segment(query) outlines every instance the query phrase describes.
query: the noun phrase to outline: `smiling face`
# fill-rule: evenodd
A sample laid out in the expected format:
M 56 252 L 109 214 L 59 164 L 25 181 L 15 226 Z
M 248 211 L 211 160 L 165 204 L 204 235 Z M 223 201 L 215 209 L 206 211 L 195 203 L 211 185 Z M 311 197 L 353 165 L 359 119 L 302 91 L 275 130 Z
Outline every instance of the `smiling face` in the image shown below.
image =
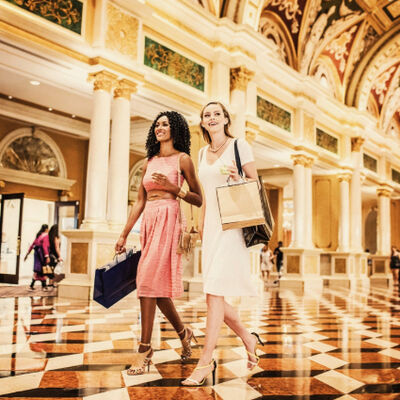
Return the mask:
M 227 125 L 229 121 L 225 116 L 222 107 L 218 104 L 210 104 L 204 108 L 202 116 L 201 126 L 205 129 L 211 134 L 219 131 L 224 130 L 225 125 Z
M 167 141 L 171 139 L 171 134 L 169 121 L 167 116 L 164 115 L 159 118 L 156 122 L 154 130 L 156 138 L 158 142 L 163 142 Z

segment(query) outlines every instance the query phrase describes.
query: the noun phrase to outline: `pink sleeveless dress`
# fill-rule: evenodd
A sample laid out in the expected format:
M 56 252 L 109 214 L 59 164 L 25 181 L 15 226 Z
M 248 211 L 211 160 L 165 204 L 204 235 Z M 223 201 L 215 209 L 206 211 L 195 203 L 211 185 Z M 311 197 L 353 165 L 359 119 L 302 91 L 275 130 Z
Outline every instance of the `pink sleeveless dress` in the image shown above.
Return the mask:
M 179 217 L 180 210 L 178 201 L 174 199 L 164 199 L 160 200 L 147 201 L 143 212 L 140 235 L 141 248 L 142 252 L 138 267 L 137 278 L 137 297 L 165 297 L 172 298 L 181 296 L 183 292 L 181 257 L 177 252 L 178 244 L 181 228 Z M 171 182 L 178 185 L 178 158 L 182 152 L 168 157 L 153 157 L 148 162 L 147 169 L 143 179 L 143 184 L 146 191 L 155 190 L 163 190 L 163 187 L 153 182 L 151 175 L 155 172 L 160 172 L 166 175 Z M 184 180 L 179 176 L 180 186 Z

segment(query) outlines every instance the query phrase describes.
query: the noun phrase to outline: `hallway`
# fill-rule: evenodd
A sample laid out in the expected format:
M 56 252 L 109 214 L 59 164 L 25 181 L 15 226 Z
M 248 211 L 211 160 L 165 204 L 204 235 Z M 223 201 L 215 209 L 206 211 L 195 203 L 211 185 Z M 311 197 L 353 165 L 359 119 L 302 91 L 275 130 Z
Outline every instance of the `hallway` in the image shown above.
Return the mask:
M 190 373 L 198 358 L 205 331 L 205 304 L 203 295 L 183 298 L 176 302 L 184 321 L 193 327 L 199 342 L 194 348 L 192 361 L 185 365 L 180 363 L 180 343 L 170 325 L 159 314 L 155 327 L 152 341 L 155 352 L 150 374 L 128 378 L 124 371 L 130 364 L 132 349 L 136 348 L 140 321 L 138 302 L 134 295 L 129 296 L 108 310 L 93 302 L 61 301 L 56 298 L 16 298 L 0 299 L 0 372 L 1 380 L 0 397 L 6 399 L 160 399 L 243 399 L 292 400 L 299 399 L 322 400 L 340 399 L 391 400 L 400 398 L 400 326 L 400 298 L 397 289 L 374 288 L 351 291 L 325 288 L 321 296 L 314 294 L 298 296 L 288 291 L 285 295 L 275 288 L 268 290 L 262 297 L 242 303 L 234 303 L 250 330 L 258 332 L 264 341 L 260 363 L 251 375 L 247 375 L 244 348 L 228 328 L 223 326 L 215 355 L 217 363 L 217 385 L 198 388 L 182 388 L 179 382 Z

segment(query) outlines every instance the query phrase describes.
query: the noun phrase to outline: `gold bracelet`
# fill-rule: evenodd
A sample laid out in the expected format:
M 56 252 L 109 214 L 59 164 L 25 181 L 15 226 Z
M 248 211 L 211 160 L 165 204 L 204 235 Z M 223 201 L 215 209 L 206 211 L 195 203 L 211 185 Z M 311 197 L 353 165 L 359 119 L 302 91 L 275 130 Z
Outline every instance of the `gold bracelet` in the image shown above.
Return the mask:
M 181 199 L 185 198 L 186 194 L 187 196 L 187 191 L 181 188 L 180 189 L 180 190 L 178 194 L 177 193 L 177 197 L 181 198 Z

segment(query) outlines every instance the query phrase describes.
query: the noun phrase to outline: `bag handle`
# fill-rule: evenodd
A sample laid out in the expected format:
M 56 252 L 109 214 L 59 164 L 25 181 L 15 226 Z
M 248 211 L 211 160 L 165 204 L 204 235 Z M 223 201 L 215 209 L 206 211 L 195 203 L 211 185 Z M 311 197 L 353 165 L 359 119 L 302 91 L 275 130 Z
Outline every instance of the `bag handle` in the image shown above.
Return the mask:
M 234 144 L 234 146 L 235 160 L 239 175 L 243 178 L 244 176 L 244 174 L 240 158 L 238 147 L 238 139 L 235 139 Z
M 178 174 L 178 186 L 181 187 L 180 178 L 182 175 L 180 165 L 180 160 L 183 155 L 183 153 L 181 153 L 178 158 L 177 168 Z M 183 216 L 183 213 L 181 205 L 181 198 L 178 198 L 179 205 L 180 209 L 179 220 L 182 225 Z M 191 205 L 190 203 L 191 221 L 192 227 L 194 226 L 193 207 L 192 203 Z M 182 184 L 183 186 L 183 181 Z

